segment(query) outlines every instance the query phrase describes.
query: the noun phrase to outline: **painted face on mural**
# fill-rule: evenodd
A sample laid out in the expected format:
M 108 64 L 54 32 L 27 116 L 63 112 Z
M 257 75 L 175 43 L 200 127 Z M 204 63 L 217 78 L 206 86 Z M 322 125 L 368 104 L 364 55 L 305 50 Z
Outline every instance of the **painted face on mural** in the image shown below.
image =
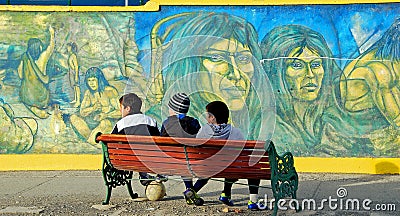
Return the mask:
M 289 58 L 286 62 L 287 67 L 285 77 L 288 84 L 291 93 L 294 98 L 304 101 L 312 101 L 316 99 L 320 91 L 324 74 L 323 62 L 319 55 L 313 52 L 306 47 L 300 55 L 295 54 L 299 52 L 300 47 L 298 47 L 289 54 Z
M 252 54 L 250 50 L 247 46 L 244 46 L 234 39 L 222 40 L 214 44 L 207 49 L 205 55 L 206 56 L 202 61 L 202 67 L 209 73 L 202 73 L 198 81 L 201 86 L 210 91 L 210 94 L 206 93 L 204 96 L 210 101 L 214 100 L 218 97 L 224 100 L 230 108 L 232 110 L 240 110 L 243 108 L 250 89 L 250 81 L 254 72 L 254 66 L 252 62 Z
M 96 91 L 98 88 L 98 79 L 94 77 L 91 77 L 87 79 L 88 85 L 93 91 Z

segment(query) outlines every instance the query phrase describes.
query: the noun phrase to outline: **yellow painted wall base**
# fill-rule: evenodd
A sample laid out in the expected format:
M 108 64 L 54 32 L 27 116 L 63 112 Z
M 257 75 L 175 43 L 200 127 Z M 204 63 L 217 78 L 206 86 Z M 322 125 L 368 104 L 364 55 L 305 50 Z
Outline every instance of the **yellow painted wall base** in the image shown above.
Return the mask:
M 0 171 L 32 170 L 100 170 L 102 166 L 102 155 L 76 154 L 31 154 L 19 155 L 12 154 L 8 155 L 0 155 Z
M 295 157 L 295 165 L 296 169 L 299 173 L 303 172 L 316 173 L 347 173 L 370 174 L 400 174 L 400 158 L 327 158 L 305 157 Z M 0 171 L 34 170 L 100 170 L 102 165 L 102 155 L 85 155 L 63 154 L 26 154 L 24 155 L 0 155 Z
M 400 158 L 325 158 L 295 157 L 295 167 L 298 172 L 325 173 L 348 173 L 371 174 L 400 174 Z

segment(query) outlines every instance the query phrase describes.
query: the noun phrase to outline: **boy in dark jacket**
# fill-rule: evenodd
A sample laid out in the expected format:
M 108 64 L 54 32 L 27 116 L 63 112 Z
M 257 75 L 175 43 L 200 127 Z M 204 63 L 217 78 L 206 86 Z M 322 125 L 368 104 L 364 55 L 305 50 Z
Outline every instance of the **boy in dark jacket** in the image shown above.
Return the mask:
M 197 133 L 201 127 L 197 119 L 186 115 L 189 109 L 190 105 L 190 100 L 188 96 L 184 93 L 178 93 L 173 95 L 168 104 L 170 116 L 163 122 L 161 130 L 161 136 L 172 137 L 195 138 Z M 183 193 L 187 203 L 188 204 L 202 205 L 205 201 L 197 195 L 197 192 L 207 183 L 208 179 L 199 179 L 193 186 L 193 182 L 191 178 L 184 178 L 184 182 L 187 190 Z
M 157 122 L 152 118 L 141 113 L 142 100 L 134 93 L 129 93 L 119 98 L 120 105 L 120 109 L 122 117 L 116 124 L 113 129 L 111 133 L 114 134 L 132 135 L 155 136 L 159 136 L 160 134 L 157 126 Z M 154 178 L 144 172 L 138 172 L 141 180 L 141 184 L 145 186 L 149 184 Z
M 195 138 L 197 133 L 201 127 L 197 119 L 186 115 L 189 109 L 190 105 L 190 100 L 188 96 L 184 93 L 177 93 L 171 98 L 168 104 L 170 116 L 163 122 L 161 130 L 161 136 L 168 137 L 176 137 Z

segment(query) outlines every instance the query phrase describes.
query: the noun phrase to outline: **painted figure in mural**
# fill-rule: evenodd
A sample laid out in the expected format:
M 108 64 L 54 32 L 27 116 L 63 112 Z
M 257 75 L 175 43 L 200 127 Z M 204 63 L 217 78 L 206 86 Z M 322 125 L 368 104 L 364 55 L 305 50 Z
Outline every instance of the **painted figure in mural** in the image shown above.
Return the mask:
M 34 143 L 34 139 L 37 132 L 38 126 L 36 121 L 34 118 L 22 117 L 16 117 L 12 108 L 9 104 L 6 103 L 0 98 L 0 154 L 5 153 L 24 153 L 30 150 Z
M 42 41 L 36 38 L 32 38 L 28 40 L 28 44 L 27 51 L 23 54 L 21 58 L 21 62 L 18 68 L 18 74 L 21 79 L 20 98 L 21 102 L 33 113 L 40 118 L 47 118 L 49 115 L 46 110 L 48 106 L 50 98 L 49 89 L 48 90 L 49 77 L 46 71 L 46 67 L 49 60 L 54 50 L 55 43 L 54 38 L 54 29 L 50 26 L 48 29 L 50 35 L 50 39 L 49 44 L 45 50 Z
M 107 133 L 111 131 L 114 123 L 121 117 L 118 99 L 118 91 L 112 86 L 108 82 L 104 76 L 103 72 L 98 67 L 90 67 L 85 74 L 85 82 L 87 89 L 85 92 L 80 108 L 80 116 L 76 115 L 73 115 L 69 118 L 74 129 L 77 133 L 91 144 L 96 145 L 95 140 L 95 136 L 98 132 Z
M 380 112 L 389 124 L 395 127 L 400 127 L 400 18 L 397 18 L 390 28 L 384 34 L 381 38 L 366 51 L 346 66 L 340 79 L 340 83 L 341 101 L 345 109 L 350 112 L 366 112 L 371 113 L 371 108 L 376 112 Z
M 17 69 L 20 63 L 20 48 L 17 46 L 13 45 L 9 45 L 7 49 L 7 57 L 4 62 L 3 58 L 0 61 L 0 90 L 1 88 L 2 82 L 5 82 L 2 84 L 9 85 L 15 85 L 20 83 L 20 80 L 17 73 Z
M 71 87 L 74 91 L 74 98 L 72 102 L 71 100 L 71 104 L 74 104 L 74 107 L 79 107 L 80 105 L 81 99 L 80 84 L 79 69 L 79 65 L 77 55 L 77 46 L 75 42 L 71 42 L 67 44 L 67 51 L 69 55 L 68 59 L 69 73 L 69 79 Z
M 323 127 L 322 116 L 324 111 L 330 104 L 332 93 L 331 89 L 333 77 L 340 75 L 340 69 L 332 58 L 332 54 L 322 35 L 306 27 L 299 25 L 287 25 L 277 27 L 270 31 L 263 39 L 261 43 L 261 47 L 263 54 L 263 66 L 270 79 L 273 86 L 276 98 L 277 108 L 277 122 L 273 138 L 278 144 L 276 149 L 293 152 L 296 155 L 314 155 L 315 148 L 321 141 Z
M 177 21 L 170 25 L 166 35 L 151 35 L 156 39 L 157 47 L 153 47 L 153 54 L 163 57 L 152 62 L 152 68 L 160 68 L 152 76 L 159 80 L 154 80 L 153 85 L 159 85 L 156 95 L 163 95 L 164 100 L 158 105 L 151 108 L 147 113 L 161 120 L 163 116 L 168 116 L 168 110 L 163 108 L 172 96 L 179 92 L 185 92 L 193 103 L 188 114 L 192 116 L 198 117 L 204 113 L 204 108 L 209 102 L 219 100 L 227 104 L 231 112 L 231 123 L 241 129 L 247 139 L 256 139 L 265 140 L 272 132 L 274 123 L 273 119 L 267 117 L 272 113 L 274 107 L 271 87 L 260 63 L 261 53 L 258 43 L 258 36 L 253 26 L 242 18 L 224 13 L 216 13 L 194 12 L 168 17 L 156 24 L 154 28 L 159 27 L 162 22 L 171 21 L 174 17 Z M 271 122 L 261 127 L 261 121 L 268 118 Z
M 130 18 L 128 23 L 127 30 L 124 37 L 123 51 L 124 63 L 125 67 L 125 71 L 124 75 L 136 84 L 132 85 L 133 89 L 130 91 L 137 92 L 141 96 L 145 96 L 145 92 L 147 88 L 147 81 L 144 75 L 144 70 L 142 66 L 138 61 L 137 58 L 139 51 L 138 47 L 135 41 L 134 27 L 135 23 L 133 18 Z

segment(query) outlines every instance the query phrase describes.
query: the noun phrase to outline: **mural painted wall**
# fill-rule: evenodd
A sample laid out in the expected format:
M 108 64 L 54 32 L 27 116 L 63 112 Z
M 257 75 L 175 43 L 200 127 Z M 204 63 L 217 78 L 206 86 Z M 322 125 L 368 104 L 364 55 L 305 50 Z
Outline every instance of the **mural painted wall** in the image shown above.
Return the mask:
M 120 115 L 118 98 L 127 92 L 135 92 L 145 101 L 141 111 L 157 119 L 159 126 L 168 114 L 167 102 L 173 93 L 186 92 L 192 100 L 189 114 L 204 122 L 205 105 L 212 100 L 225 100 L 231 111 L 231 123 L 240 128 L 248 139 L 274 140 L 279 151 L 291 151 L 295 156 L 360 157 L 398 157 L 400 150 L 400 3 L 385 4 L 258 6 L 165 6 L 158 12 L 1 12 L 0 17 L 1 26 L 0 41 L 0 153 L 101 153 L 101 147 L 93 141 L 97 132 L 109 133 Z

